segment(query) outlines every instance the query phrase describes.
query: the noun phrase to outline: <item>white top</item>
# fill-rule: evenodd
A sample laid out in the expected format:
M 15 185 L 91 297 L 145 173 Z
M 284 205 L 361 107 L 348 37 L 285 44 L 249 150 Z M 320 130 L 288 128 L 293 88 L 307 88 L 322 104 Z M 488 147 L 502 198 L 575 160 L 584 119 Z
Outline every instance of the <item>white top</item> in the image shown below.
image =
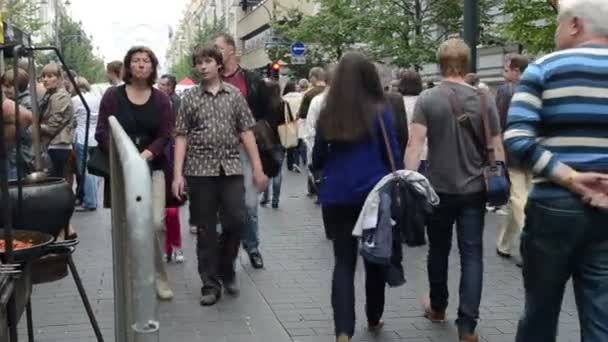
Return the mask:
M 89 134 L 88 146 L 91 147 L 97 146 L 97 142 L 94 137 L 96 129 L 100 104 L 102 96 L 97 93 L 88 92 L 83 94 L 83 96 L 91 111 L 90 119 Z M 77 126 L 75 131 L 74 140 L 75 143 L 84 145 L 86 122 L 86 110 L 82 102 L 78 96 L 74 96 L 72 100 L 74 111 L 74 115 Z
M 324 107 L 329 88 L 327 87 L 322 93 L 314 97 L 312 100 L 308 111 L 306 120 L 302 124 L 305 134 L 302 138 L 306 140 L 309 150 L 312 151 L 316 134 L 316 127 L 319 116 L 321 111 Z
M 297 92 L 291 92 L 286 94 L 281 98 L 287 103 L 288 103 L 294 117 L 297 121 L 297 115 L 299 112 L 300 107 L 303 99 L 303 93 Z
M 418 97 L 419 96 L 413 96 L 407 95 L 403 97 L 406 111 L 408 128 L 410 128 L 411 122 L 412 122 Z M 421 156 L 421 160 L 427 160 L 428 150 L 428 139 L 424 144 Z

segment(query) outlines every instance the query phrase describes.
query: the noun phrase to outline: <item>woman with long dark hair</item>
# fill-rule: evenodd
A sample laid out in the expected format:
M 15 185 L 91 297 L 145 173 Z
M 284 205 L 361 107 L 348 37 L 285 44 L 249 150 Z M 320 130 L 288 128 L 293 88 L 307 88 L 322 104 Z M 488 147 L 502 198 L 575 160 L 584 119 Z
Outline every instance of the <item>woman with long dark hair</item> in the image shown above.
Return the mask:
M 313 154 L 313 169 L 318 170 L 323 169 L 323 179 L 319 197 L 322 208 L 323 220 L 327 231 L 333 239 L 335 263 L 332 285 L 332 305 L 334 312 L 335 333 L 338 342 L 349 342 L 354 333 L 355 323 L 355 301 L 354 280 L 358 251 L 358 239 L 352 236 L 352 232 L 366 198 L 378 181 L 391 172 L 387 147 L 394 156 L 398 156 L 399 150 L 391 110 L 386 100 L 376 68 L 364 55 L 352 51 L 342 57 L 336 71 L 326 100 L 326 104 L 319 117 L 318 127 Z M 368 327 L 371 331 L 376 331 L 383 326 L 381 319 L 384 310 L 385 288 L 386 279 L 384 266 L 365 262 L 366 278 L 366 311 Z M 385 125 L 390 146 L 385 145 L 380 123 Z
M 124 69 L 123 78 L 124 84 L 110 88 L 104 95 L 101 101 L 95 138 L 99 143 L 99 148 L 108 152 L 110 131 L 108 117 L 113 114 L 140 152 L 141 157 L 148 161 L 152 172 L 153 231 L 156 236 L 155 253 L 156 270 L 157 274 L 156 283 L 158 297 L 162 299 L 171 299 L 174 295 L 168 284 L 168 279 L 162 255 L 163 221 L 166 200 L 165 195 L 166 187 L 163 170 L 166 162 L 164 151 L 170 138 L 175 118 L 169 98 L 163 93 L 153 87 L 157 78 L 158 59 L 152 50 L 146 47 L 138 46 L 130 49 L 124 59 Z M 104 206 L 109 208 L 110 202 L 109 182 L 107 178 L 104 187 Z

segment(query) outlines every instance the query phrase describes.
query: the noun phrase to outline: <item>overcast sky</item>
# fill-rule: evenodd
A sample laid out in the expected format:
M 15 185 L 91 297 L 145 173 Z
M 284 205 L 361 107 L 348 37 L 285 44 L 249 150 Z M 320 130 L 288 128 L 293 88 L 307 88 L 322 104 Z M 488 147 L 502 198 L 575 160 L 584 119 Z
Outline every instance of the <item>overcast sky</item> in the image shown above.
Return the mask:
M 104 57 L 106 62 L 118 59 L 122 60 L 128 49 L 134 45 L 144 45 L 150 47 L 157 55 L 163 68 L 169 40 L 168 35 L 170 26 L 175 29 L 189 0 L 72 0 L 68 10 L 70 14 L 76 21 L 81 20 L 86 33 L 93 36 L 93 45 L 99 47 L 100 54 Z

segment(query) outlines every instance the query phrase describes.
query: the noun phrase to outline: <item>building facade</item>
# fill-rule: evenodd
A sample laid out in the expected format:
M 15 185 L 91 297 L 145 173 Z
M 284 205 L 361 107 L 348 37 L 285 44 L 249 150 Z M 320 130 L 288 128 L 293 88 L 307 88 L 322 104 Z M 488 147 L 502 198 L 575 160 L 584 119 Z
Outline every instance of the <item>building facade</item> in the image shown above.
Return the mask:
M 245 67 L 251 69 L 255 69 L 264 67 L 271 62 L 267 56 L 266 49 L 268 45 L 278 43 L 279 38 L 275 36 L 271 28 L 271 23 L 273 19 L 279 17 L 290 9 L 298 9 L 305 15 L 314 15 L 317 6 L 314 1 L 290 0 L 257 0 L 253 1 L 249 0 L 246 7 L 242 3 L 238 10 L 238 18 L 236 36 L 241 45 L 239 48 L 241 52 L 241 64 Z
M 34 42 L 41 42 L 50 39 L 54 41 L 59 39 L 56 34 L 58 30 L 59 20 L 62 16 L 68 16 L 66 5 L 70 3 L 63 0 L 43 0 L 39 2 L 38 12 L 37 14 L 42 26 L 39 31 L 34 33 L 33 38 Z
M 166 57 L 166 68 L 170 70 L 170 66 L 175 64 L 183 58 L 191 53 L 190 49 L 194 42 L 197 30 L 203 27 L 213 25 L 219 23 L 223 23 L 226 31 L 236 37 L 237 19 L 237 8 L 234 4 L 239 0 L 191 0 L 184 10 L 183 15 L 176 28 L 169 28 L 170 42 Z

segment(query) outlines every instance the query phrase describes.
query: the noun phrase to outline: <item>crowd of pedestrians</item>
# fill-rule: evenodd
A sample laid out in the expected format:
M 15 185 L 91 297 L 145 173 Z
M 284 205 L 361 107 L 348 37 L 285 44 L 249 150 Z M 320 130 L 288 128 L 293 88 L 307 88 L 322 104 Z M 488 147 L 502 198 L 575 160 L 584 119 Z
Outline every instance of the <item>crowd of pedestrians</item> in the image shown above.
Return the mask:
M 235 264 L 241 245 L 255 270 L 265 267 L 260 244 L 258 205 L 279 209 L 283 169 L 306 174 L 308 196 L 315 196 L 335 258 L 331 295 L 336 341 L 349 342 L 355 333 L 355 271 L 359 254 L 363 255 L 365 274 L 365 314 L 369 331 L 382 330 L 386 287 L 403 286 L 402 244 L 413 244 L 411 233 L 420 228 L 424 233 L 415 244 L 427 243 L 428 294 L 423 297 L 421 315 L 435 323 L 447 321 L 449 258 L 455 231 L 461 264 L 456 324 L 460 341 L 477 342 L 484 273 L 483 242 L 487 207 L 505 212 L 495 251 L 502 258 L 520 257 L 526 305 L 517 330 L 516 342 L 555 341 L 565 284 L 572 278 L 581 327 L 582 342 L 608 342 L 608 229 L 608 123 L 608 7 L 603 0 L 561 0 L 557 20 L 556 44 L 558 51 L 533 61 L 520 54 L 511 54 L 504 60 L 504 81 L 495 91 L 468 72 L 472 52 L 462 39 L 449 39 L 441 44 L 436 54 L 441 83 L 425 85 L 416 71 L 406 71 L 384 88 L 373 60 L 361 52 L 346 52 L 334 66 L 311 68 L 307 79 L 280 82 L 239 66 L 236 40 L 224 32 L 192 50 L 192 64 L 201 82 L 178 96 L 175 91 L 177 80 L 172 75 L 157 76 L 158 60 L 151 49 L 133 46 L 122 62 L 112 62 L 106 67 L 110 87 L 101 94 L 92 90 L 86 79 L 78 76 L 76 84 L 92 111 L 89 147 L 107 152 L 109 137 L 108 116 L 115 116 L 151 167 L 153 192 L 157 297 L 167 300 L 174 296 L 164 261 L 183 262 L 179 208 L 188 202 L 190 227 L 196 235 L 198 271 L 202 282 L 200 305 L 214 306 L 224 295 L 238 296 L 239 288 Z M 86 111 L 64 82 L 64 71 L 53 63 L 41 69 L 41 132 L 51 176 L 73 178 L 68 167 L 72 149 L 81 161 L 91 153 L 84 150 Z M 9 159 L 9 175 L 13 175 L 17 159 L 31 167 L 31 105 L 27 93 L 27 72 L 21 69 L 5 73 L 0 80 L 5 96 L 5 117 L 10 117 L 12 101 L 17 101 L 22 107 L 24 156 Z M 77 182 L 83 189 L 79 211 L 96 211 L 98 178 L 85 172 Z M 109 175 L 105 176 L 104 207 L 110 207 Z M 9 86 L 15 80 L 21 90 L 17 99 Z M 515 254 L 515 239 L 521 238 L 520 253 Z

